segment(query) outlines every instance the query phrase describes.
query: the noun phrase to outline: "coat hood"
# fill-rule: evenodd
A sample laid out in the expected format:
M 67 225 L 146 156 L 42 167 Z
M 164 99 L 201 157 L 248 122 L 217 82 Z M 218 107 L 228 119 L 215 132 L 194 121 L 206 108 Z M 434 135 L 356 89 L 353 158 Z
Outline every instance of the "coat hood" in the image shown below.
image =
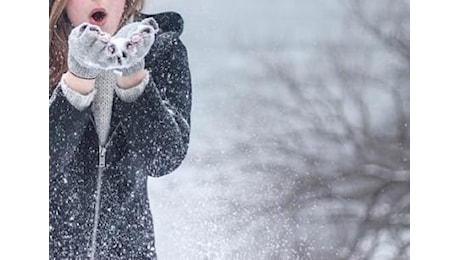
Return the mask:
M 181 35 L 184 26 L 184 22 L 181 15 L 175 12 L 161 12 L 163 13 L 151 14 L 146 14 L 140 13 L 140 14 L 136 16 L 135 20 L 141 20 L 148 17 L 153 17 L 156 21 L 158 24 L 160 28 L 159 34 L 166 32 L 173 32 L 179 34 L 177 35 Z

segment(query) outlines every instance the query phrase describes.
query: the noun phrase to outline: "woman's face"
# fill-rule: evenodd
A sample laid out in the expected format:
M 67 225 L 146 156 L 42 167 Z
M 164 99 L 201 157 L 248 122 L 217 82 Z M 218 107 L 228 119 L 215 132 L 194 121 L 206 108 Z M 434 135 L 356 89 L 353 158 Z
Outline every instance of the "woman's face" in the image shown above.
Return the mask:
M 69 0 L 65 9 L 68 16 L 73 26 L 77 26 L 83 22 L 87 22 L 91 24 L 98 25 L 103 31 L 112 35 L 116 32 L 120 23 L 121 19 L 125 6 L 125 0 Z

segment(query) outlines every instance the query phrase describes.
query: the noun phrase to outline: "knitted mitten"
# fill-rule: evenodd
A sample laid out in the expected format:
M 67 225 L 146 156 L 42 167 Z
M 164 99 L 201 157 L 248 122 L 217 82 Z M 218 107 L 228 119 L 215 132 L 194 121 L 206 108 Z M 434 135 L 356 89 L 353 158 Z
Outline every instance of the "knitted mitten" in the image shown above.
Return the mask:
M 118 65 L 117 71 L 124 76 L 132 74 L 144 68 L 144 59 L 153 44 L 155 39 L 155 35 L 159 30 L 157 22 L 152 18 L 147 18 L 141 21 L 128 24 L 123 27 L 111 38 L 108 49 L 116 58 L 116 62 Z
M 87 23 L 82 23 L 71 31 L 68 42 L 69 46 L 68 63 L 68 68 L 71 73 L 78 77 L 86 79 L 94 79 L 103 69 L 107 69 L 113 63 L 113 59 L 108 51 L 108 44 L 110 40 L 110 36 L 102 31 L 98 26 Z

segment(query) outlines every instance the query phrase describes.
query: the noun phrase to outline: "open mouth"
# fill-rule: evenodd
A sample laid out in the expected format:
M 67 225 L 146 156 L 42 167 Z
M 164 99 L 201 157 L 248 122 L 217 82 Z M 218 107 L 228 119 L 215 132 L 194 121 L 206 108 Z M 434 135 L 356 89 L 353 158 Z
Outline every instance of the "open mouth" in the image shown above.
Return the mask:
M 105 23 L 105 19 L 107 15 L 106 11 L 104 9 L 100 8 L 93 10 L 90 15 L 90 20 L 92 24 L 98 25 L 100 26 L 104 24 Z

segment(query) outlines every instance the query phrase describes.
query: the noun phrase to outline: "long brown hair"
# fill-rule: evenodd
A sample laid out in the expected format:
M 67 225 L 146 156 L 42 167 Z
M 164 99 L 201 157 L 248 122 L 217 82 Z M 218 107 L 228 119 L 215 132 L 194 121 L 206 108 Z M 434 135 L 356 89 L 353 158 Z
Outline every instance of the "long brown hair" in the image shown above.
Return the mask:
M 65 12 L 65 8 L 69 0 L 50 0 L 49 5 L 49 91 L 51 93 L 58 83 L 63 73 L 67 72 L 68 37 L 72 28 L 69 20 Z M 145 0 L 126 0 L 124 13 L 121 20 L 120 25 L 121 26 L 127 22 L 129 18 L 136 14 L 141 10 Z

